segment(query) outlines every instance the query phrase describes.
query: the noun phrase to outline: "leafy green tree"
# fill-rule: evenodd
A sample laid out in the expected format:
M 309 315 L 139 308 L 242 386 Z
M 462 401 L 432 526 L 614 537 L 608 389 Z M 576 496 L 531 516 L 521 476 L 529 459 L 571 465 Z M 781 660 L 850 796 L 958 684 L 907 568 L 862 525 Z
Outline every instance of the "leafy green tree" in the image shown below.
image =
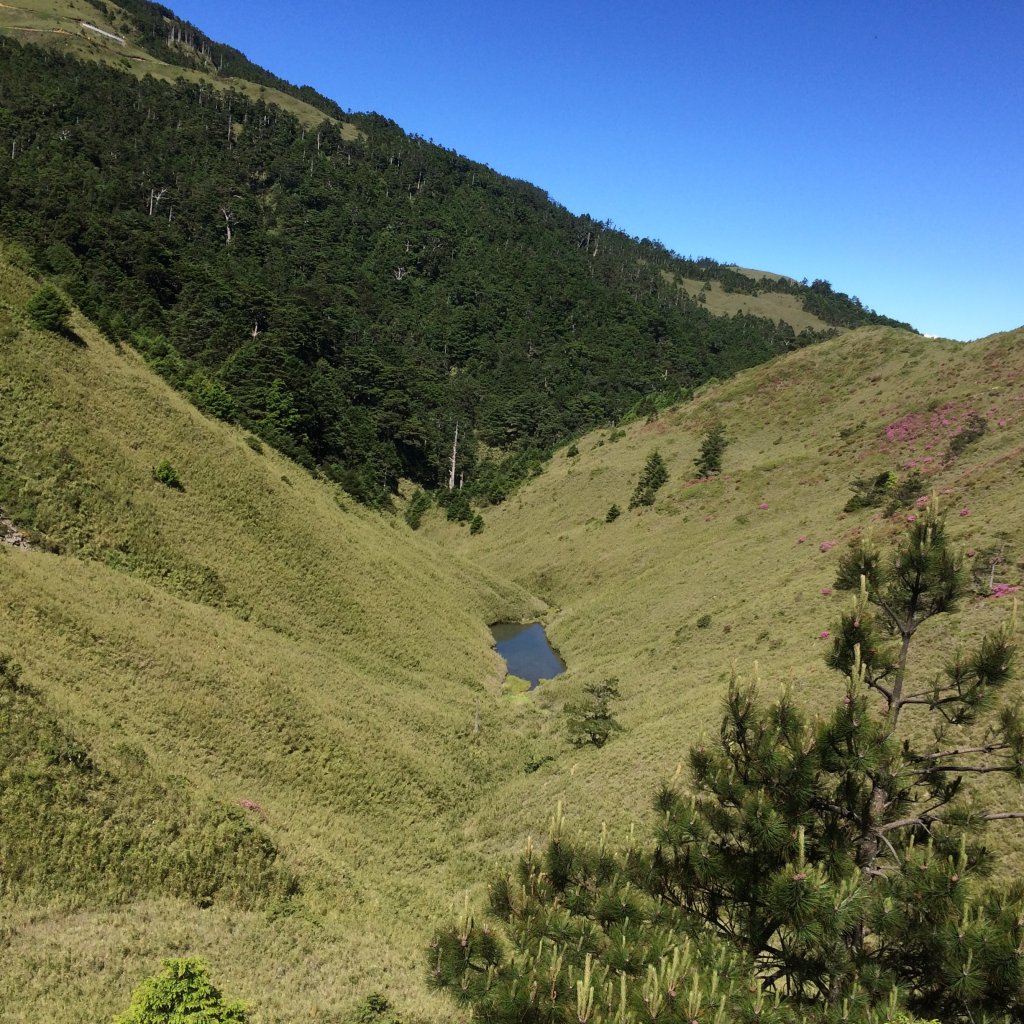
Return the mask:
M 698 476 L 704 478 L 721 473 L 723 455 L 729 443 L 723 426 L 720 422 L 716 422 L 707 430 L 702 438 L 700 452 L 694 464 Z
M 668 472 L 664 460 L 658 450 L 654 450 L 648 457 L 643 471 L 630 500 L 629 509 L 633 509 L 641 506 L 652 506 L 655 500 L 656 492 L 668 481 Z
M 962 570 L 933 500 L 887 556 L 867 542 L 852 548 L 841 561 L 836 586 L 854 591 L 853 603 L 832 631 L 828 665 L 846 674 L 845 695 L 819 718 L 809 718 L 789 691 L 766 705 L 753 685 L 731 684 L 718 741 L 702 742 L 689 752 L 690 781 L 665 785 L 657 795 L 653 841 L 619 850 L 567 840 L 558 815 L 544 850 L 528 849 L 513 875 L 494 882 L 489 909 L 505 925 L 503 937 L 465 917 L 456 928 L 437 936 L 431 952 L 432 983 L 472 1006 L 484 1022 L 687 1022 L 696 1020 L 886 1022 L 907 1011 L 954 1023 L 1024 1019 L 1024 884 L 987 882 L 992 856 L 981 840 L 989 821 L 1024 817 L 1024 812 L 988 808 L 963 785 L 969 776 L 1002 773 L 1024 779 L 1024 728 L 1015 705 L 995 706 L 1011 675 L 1013 619 L 952 659 L 938 679 L 915 677 L 907 655 L 922 623 L 953 611 L 965 589 Z M 908 708 L 927 720 L 909 724 Z
M 134 992 L 128 1010 L 114 1017 L 113 1024 L 245 1024 L 247 1017 L 243 1004 L 236 1002 L 226 1002 L 220 992 L 209 980 L 205 963 L 197 958 L 165 959 L 162 972 L 143 981 Z
M 565 707 L 568 737 L 571 744 L 577 747 L 592 745 L 598 748 L 603 747 L 615 732 L 620 732 L 622 728 L 612 711 L 611 706 L 620 696 L 617 678 L 610 678 L 601 682 L 589 684 L 584 687 L 584 696 L 580 701 L 569 703 Z
M 69 320 L 71 309 L 54 287 L 46 285 L 34 294 L 26 305 L 26 312 L 34 325 L 48 331 L 60 334 L 69 331 Z

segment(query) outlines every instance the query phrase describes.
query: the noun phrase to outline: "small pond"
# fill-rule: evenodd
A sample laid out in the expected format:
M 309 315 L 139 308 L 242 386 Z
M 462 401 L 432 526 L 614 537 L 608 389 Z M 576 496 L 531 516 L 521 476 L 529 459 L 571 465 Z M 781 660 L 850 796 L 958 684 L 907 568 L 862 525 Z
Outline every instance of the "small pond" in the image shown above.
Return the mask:
M 563 673 L 567 667 L 551 647 L 541 623 L 495 623 L 490 628 L 496 642 L 496 650 L 505 659 L 510 674 L 529 681 L 533 690 L 542 679 L 550 679 Z

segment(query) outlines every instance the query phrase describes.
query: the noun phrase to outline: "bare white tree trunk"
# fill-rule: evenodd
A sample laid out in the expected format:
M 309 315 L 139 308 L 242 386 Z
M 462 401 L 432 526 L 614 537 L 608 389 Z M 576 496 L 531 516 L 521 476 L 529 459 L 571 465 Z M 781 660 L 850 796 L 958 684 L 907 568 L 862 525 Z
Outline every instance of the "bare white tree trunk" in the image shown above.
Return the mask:
M 167 188 L 162 188 L 158 191 L 151 188 L 149 200 L 149 216 L 152 217 L 158 208 L 160 203 L 166 196 L 168 191 Z
M 455 429 L 452 451 L 450 459 L 450 468 L 448 484 L 448 490 L 451 491 L 455 489 L 456 469 L 456 465 L 458 442 L 459 425 L 457 421 Z

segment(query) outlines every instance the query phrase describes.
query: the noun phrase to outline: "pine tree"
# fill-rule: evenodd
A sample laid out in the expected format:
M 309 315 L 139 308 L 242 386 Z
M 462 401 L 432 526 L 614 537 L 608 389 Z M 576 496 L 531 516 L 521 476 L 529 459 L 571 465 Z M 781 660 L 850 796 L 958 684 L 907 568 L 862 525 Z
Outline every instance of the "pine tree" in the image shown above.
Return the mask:
M 650 506 L 654 504 L 656 492 L 668 481 L 668 472 L 664 460 L 656 448 L 648 457 L 643 471 L 631 498 L 629 505 L 630 510 L 640 506 Z
M 45 330 L 55 333 L 62 334 L 68 331 L 69 325 L 68 320 L 71 312 L 70 308 L 54 287 L 46 285 L 34 294 L 26 305 L 26 311 L 29 317 L 35 325 Z
M 707 431 L 702 439 L 700 453 L 694 464 L 698 477 L 705 478 L 721 472 L 723 454 L 728 445 L 724 427 L 720 422 L 716 422 Z
M 964 779 L 998 772 L 1024 779 L 1024 728 L 1015 706 L 993 707 L 1011 674 L 1013 619 L 952 660 L 938 679 L 917 680 L 909 654 L 922 622 L 953 611 L 964 591 L 963 572 L 933 501 L 907 528 L 888 558 L 868 541 L 852 548 L 841 561 L 835 586 L 853 591 L 852 605 L 835 627 L 827 664 L 847 675 L 844 697 L 823 717 L 811 720 L 788 691 L 767 705 L 755 685 L 731 684 L 719 737 L 689 751 L 690 783 L 672 782 L 658 792 L 654 841 L 620 850 L 569 842 L 558 816 L 545 851 L 526 850 L 515 875 L 493 885 L 490 911 L 505 924 L 505 939 L 468 922 L 437 937 L 432 953 L 433 982 L 474 1006 L 481 1021 L 613 1022 L 717 1020 L 882 1022 L 907 1009 L 947 1021 L 1024 1020 L 1024 884 L 987 885 L 991 856 L 981 840 L 989 821 L 1024 817 L 1023 811 L 989 809 L 966 791 Z

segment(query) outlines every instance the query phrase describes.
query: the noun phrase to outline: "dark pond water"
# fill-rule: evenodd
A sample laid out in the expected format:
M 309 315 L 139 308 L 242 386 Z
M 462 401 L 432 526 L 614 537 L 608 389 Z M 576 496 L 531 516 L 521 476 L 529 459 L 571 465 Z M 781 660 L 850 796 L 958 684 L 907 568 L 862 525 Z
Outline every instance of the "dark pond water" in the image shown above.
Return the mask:
M 496 642 L 496 650 L 505 659 L 510 674 L 530 681 L 532 690 L 543 679 L 550 679 L 563 673 L 567 667 L 550 646 L 541 623 L 495 623 L 490 628 Z

